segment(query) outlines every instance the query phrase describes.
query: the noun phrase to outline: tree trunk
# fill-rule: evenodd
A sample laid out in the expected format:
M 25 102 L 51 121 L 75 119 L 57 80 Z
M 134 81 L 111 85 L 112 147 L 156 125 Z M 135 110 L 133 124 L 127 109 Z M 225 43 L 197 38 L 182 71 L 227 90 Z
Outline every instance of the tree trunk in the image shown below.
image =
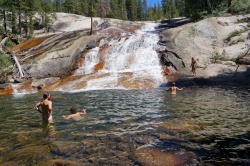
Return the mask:
M 231 6 L 231 4 L 232 0 L 228 0 L 228 8 L 232 7 Z
M 212 7 L 210 1 L 211 0 L 207 0 L 207 10 L 209 14 L 212 14 Z
M 28 26 L 27 15 L 27 11 L 25 9 L 25 33 L 26 39 L 28 36 Z
M 6 12 L 7 11 L 3 10 L 3 14 L 4 24 L 4 29 L 6 33 L 7 30 L 6 17 Z
M 230 7 L 231 9 L 231 6 L 232 0 L 228 0 L 228 12 L 231 12 Z
M 5 37 L 0 43 L 1 48 L 5 43 L 6 41 L 9 37 Z
M 19 15 L 19 34 L 21 35 L 22 34 L 21 25 L 21 0 L 18 1 Z
M 7 47 L 3 45 L 2 44 L 3 40 L 0 44 L 1 45 L 3 46 L 2 47 L 8 51 L 11 55 L 15 62 L 18 68 L 19 72 L 21 78 L 24 78 L 24 75 L 20 64 L 16 56 L 15 57 L 15 53 L 7 48 Z M 7 40 L 7 38 L 3 39 L 6 40 Z
M 92 35 L 92 30 L 93 16 L 93 0 L 91 0 L 91 24 L 90 35 Z
M 20 75 L 21 78 L 24 78 L 24 75 L 20 64 L 17 58 L 13 52 L 11 50 L 11 54 L 18 68 Z

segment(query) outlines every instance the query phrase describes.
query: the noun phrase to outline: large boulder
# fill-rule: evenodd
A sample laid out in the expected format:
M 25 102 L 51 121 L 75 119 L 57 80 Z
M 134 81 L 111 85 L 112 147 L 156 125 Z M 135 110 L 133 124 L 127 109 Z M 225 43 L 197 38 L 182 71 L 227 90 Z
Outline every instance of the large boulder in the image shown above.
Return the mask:
M 236 76 L 234 74 L 237 68 L 237 73 L 247 72 L 250 65 L 248 56 L 240 59 L 238 58 L 246 53 L 250 44 L 249 35 L 249 27 L 247 27 L 247 22 L 239 23 L 238 20 L 249 17 L 249 14 L 243 16 L 221 17 L 213 17 L 194 23 L 190 23 L 179 27 L 162 30 L 160 33 L 160 39 L 159 44 L 161 45 L 161 49 L 166 51 L 158 51 L 161 58 L 165 60 L 164 63 L 169 66 L 173 66 L 182 73 L 192 76 L 191 75 L 190 65 L 192 56 L 197 62 L 196 78 L 219 78 L 219 76 L 225 76 L 230 79 Z M 238 68 L 234 63 L 248 65 L 242 68 Z M 184 66 L 180 66 L 183 62 Z M 238 62 L 234 60 L 239 59 Z
M 57 51 L 47 52 L 40 56 L 36 59 L 36 63 L 26 65 L 26 69 L 32 78 L 38 79 L 52 77 L 58 77 L 71 75 L 73 70 L 77 68 L 79 58 L 83 56 L 83 52 L 87 49 L 90 49 L 95 47 L 99 39 L 98 36 L 84 36 L 75 41 L 71 45 L 64 49 Z

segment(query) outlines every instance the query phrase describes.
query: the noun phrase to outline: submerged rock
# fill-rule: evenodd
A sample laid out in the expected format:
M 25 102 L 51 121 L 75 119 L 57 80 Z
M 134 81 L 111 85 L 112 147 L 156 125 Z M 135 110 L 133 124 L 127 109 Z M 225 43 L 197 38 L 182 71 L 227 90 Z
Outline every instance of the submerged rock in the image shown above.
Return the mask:
M 17 149 L 9 155 L 6 155 L 5 159 L 4 157 L 4 161 L 8 162 L 13 161 L 19 165 L 24 165 L 28 163 L 31 165 L 49 165 L 51 164 L 51 160 L 49 150 L 47 146 L 27 146 L 29 147 L 25 147 Z M 4 163 L 1 164 L 5 165 Z
M 158 149 L 151 147 L 140 147 L 139 149 L 138 147 L 134 153 L 134 156 L 137 162 L 144 166 L 186 166 L 190 165 L 195 166 L 201 165 L 202 164 L 198 161 L 198 157 L 194 154 L 190 152 L 174 152 L 170 151 L 166 152 L 161 151 Z

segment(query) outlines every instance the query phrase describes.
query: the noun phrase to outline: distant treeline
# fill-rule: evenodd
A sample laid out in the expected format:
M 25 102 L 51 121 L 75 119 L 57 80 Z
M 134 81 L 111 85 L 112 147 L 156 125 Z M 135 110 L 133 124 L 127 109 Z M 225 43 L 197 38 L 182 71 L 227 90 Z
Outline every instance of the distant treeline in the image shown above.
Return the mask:
M 53 12 L 63 12 L 76 14 L 90 17 L 115 18 L 124 20 L 139 21 L 155 21 L 163 19 L 170 19 L 176 17 L 188 17 L 195 21 L 202 19 L 207 16 L 218 16 L 230 13 L 238 13 L 243 12 L 245 13 L 250 11 L 250 0 L 163 0 L 159 3 L 149 7 L 146 0 L 0 0 L 0 33 L 7 30 L 7 25 L 10 25 L 12 33 L 17 34 L 25 33 L 27 35 L 32 34 L 35 28 L 43 27 L 47 31 L 51 24 L 51 17 Z M 40 24 L 35 26 L 36 20 L 35 14 L 41 18 Z

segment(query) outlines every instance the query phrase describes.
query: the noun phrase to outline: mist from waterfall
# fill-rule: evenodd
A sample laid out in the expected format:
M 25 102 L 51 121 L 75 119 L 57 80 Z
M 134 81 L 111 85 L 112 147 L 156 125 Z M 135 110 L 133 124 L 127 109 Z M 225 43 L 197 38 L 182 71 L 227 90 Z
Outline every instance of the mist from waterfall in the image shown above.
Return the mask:
M 110 42 L 110 46 L 112 50 L 110 54 L 106 54 L 102 59 L 104 62 L 103 68 L 94 74 L 106 74 L 106 76 L 87 80 L 86 89 L 100 89 L 127 88 L 122 85 L 129 83 L 130 84 L 136 83 L 139 87 L 143 87 L 143 84 L 151 84 L 155 87 L 159 87 L 159 85 L 165 81 L 165 80 L 161 73 L 161 67 L 158 56 L 156 52 L 156 48 L 158 40 L 158 35 L 154 28 L 157 25 L 153 23 L 146 23 L 141 30 L 137 30 L 135 34 L 132 35 L 128 38 L 123 38 L 120 40 L 115 42 L 113 41 Z M 79 68 L 76 73 L 79 74 L 89 74 L 94 72 L 94 66 L 99 63 L 98 48 L 93 48 L 85 57 L 83 67 Z

